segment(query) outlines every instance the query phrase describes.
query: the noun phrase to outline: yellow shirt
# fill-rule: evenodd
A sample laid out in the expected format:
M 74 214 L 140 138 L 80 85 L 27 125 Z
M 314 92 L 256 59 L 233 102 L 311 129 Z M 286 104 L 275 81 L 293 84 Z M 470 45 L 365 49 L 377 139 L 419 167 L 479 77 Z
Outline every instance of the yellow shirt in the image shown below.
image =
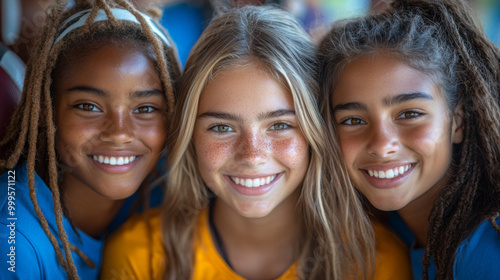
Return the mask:
M 128 221 L 106 242 L 100 279 L 107 280 L 117 280 L 162 279 L 166 263 L 161 234 L 159 209 L 150 211 L 149 224 L 141 215 L 136 215 Z M 193 280 L 228 279 L 242 280 L 244 279 L 233 271 L 226 263 L 218 253 L 213 243 L 208 223 L 208 211 L 203 211 L 199 220 L 199 228 L 195 242 L 195 258 L 193 276 Z M 411 279 L 411 267 L 407 248 L 396 236 L 382 226 L 378 224 L 374 226 L 377 239 L 377 265 L 374 279 L 396 279 L 400 280 Z M 297 266 L 295 262 L 278 280 L 295 279 Z

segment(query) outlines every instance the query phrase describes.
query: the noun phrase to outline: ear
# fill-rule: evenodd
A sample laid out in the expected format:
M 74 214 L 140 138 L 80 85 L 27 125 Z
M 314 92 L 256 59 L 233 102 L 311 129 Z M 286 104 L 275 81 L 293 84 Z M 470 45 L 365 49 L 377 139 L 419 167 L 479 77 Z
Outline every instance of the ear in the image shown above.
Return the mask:
M 454 111 L 452 118 L 452 127 L 451 134 L 452 132 L 451 138 L 454 144 L 458 144 L 462 142 L 463 140 L 464 131 L 463 122 L 463 111 L 462 106 L 463 105 L 459 104 Z

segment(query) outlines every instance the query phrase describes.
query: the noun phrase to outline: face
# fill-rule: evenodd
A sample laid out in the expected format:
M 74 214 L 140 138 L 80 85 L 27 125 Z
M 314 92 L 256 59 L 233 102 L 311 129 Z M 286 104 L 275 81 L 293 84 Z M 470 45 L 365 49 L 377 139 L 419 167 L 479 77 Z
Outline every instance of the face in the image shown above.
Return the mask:
M 426 196 L 442 188 L 448 180 L 447 172 L 451 161 L 453 143 L 462 142 L 461 114 L 451 114 L 438 85 L 427 75 L 412 68 L 390 55 L 381 53 L 371 56 L 363 56 L 349 63 L 341 73 L 332 94 L 332 106 L 342 152 L 351 178 L 358 190 L 363 193 L 376 208 L 383 210 L 398 210 L 419 201 L 427 201 Z
M 243 217 L 255 218 L 264 217 L 288 200 L 297 199 L 293 194 L 300 186 L 307 170 L 309 159 L 307 142 L 300 130 L 291 94 L 276 81 L 253 64 L 228 69 L 216 76 L 201 93 L 193 138 L 197 157 L 199 170 L 206 185 L 216 194 L 217 198 Z
M 156 164 L 163 149 L 166 136 L 166 121 L 165 114 L 167 106 L 158 72 L 155 70 L 154 63 L 141 49 L 133 45 L 122 47 L 108 44 L 97 49 L 83 58 L 75 59 L 59 78 L 55 88 L 56 100 L 57 150 L 64 172 L 63 186 L 90 188 L 106 198 L 115 199 L 125 198 L 134 193 Z

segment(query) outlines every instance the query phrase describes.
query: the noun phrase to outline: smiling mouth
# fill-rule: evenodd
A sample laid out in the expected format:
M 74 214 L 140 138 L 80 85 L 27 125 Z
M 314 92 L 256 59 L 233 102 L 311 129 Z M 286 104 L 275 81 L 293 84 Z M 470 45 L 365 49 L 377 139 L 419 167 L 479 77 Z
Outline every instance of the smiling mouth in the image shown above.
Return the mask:
M 277 177 L 278 173 L 277 175 L 263 177 L 261 178 L 256 178 L 252 179 L 235 177 L 229 176 L 230 179 L 236 184 L 246 187 L 250 188 L 254 188 L 269 184 L 274 181 Z
M 102 164 L 113 165 L 124 165 L 128 164 L 132 162 L 137 158 L 136 156 L 122 157 L 114 157 L 98 155 L 92 155 L 91 157 L 93 160 Z
M 365 171 L 369 176 L 381 179 L 391 179 L 404 174 L 413 167 L 413 164 L 407 164 L 409 165 L 405 165 L 386 170 L 365 170 Z

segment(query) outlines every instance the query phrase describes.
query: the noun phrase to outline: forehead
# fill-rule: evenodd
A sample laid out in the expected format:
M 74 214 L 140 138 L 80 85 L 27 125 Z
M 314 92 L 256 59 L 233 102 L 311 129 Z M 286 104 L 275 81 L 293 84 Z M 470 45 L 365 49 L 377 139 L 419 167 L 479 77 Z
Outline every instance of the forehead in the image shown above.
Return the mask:
M 378 54 L 363 55 L 348 63 L 339 74 L 336 80 L 332 95 L 332 101 L 334 104 L 348 102 L 352 99 L 361 100 L 377 100 L 381 101 L 392 96 L 408 93 L 421 92 L 428 93 L 436 99 L 442 99 L 441 89 L 431 76 L 413 68 L 395 56 L 387 53 L 376 53 Z
M 233 110 L 242 113 L 246 110 L 250 111 L 261 110 L 271 107 L 282 106 L 293 109 L 293 97 L 277 80 L 261 68 L 258 64 L 251 63 L 247 65 L 231 67 L 220 72 L 208 83 L 201 93 L 199 104 L 199 111 L 214 110 Z

